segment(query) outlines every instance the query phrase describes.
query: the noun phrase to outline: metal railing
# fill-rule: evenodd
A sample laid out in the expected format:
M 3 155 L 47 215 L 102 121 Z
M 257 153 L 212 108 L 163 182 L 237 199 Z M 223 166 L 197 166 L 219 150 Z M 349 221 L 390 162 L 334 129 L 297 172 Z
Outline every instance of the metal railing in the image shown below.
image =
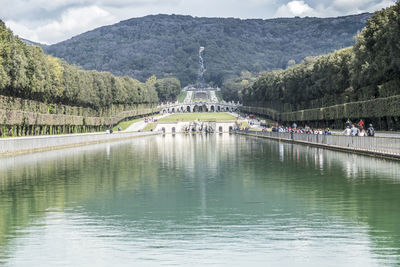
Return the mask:
M 335 148 L 351 149 L 361 151 L 384 154 L 400 156 L 400 138 L 380 137 L 366 137 L 352 136 L 330 135 L 301 134 L 293 133 L 266 132 L 260 131 L 239 131 L 237 132 L 250 134 L 260 136 L 265 136 L 285 140 L 299 142 L 304 142 L 313 144 L 317 144 Z

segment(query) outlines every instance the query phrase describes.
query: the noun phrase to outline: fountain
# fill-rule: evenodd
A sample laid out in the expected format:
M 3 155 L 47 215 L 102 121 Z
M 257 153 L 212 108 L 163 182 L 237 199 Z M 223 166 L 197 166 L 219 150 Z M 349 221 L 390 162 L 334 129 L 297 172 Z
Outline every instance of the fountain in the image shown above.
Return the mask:
M 204 62 L 202 54 L 205 49 L 204 47 L 200 47 L 199 52 L 199 60 L 200 66 L 198 74 L 198 83 L 197 88 L 199 89 L 203 89 L 205 87 L 204 76 L 204 72 L 206 71 L 204 66 Z

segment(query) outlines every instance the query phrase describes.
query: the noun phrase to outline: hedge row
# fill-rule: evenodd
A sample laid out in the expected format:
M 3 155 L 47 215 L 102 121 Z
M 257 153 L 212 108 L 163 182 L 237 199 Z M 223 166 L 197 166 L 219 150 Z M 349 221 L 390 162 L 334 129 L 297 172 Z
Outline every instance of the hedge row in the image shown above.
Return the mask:
M 109 108 L 97 111 L 89 108 L 76 107 L 63 105 L 47 104 L 35 101 L 3 96 L 0 96 L 0 125 L 14 126 L 25 125 L 23 126 L 34 125 L 46 125 L 50 126 L 69 125 L 105 126 L 114 125 L 127 118 L 141 115 L 150 114 L 158 111 L 154 105 L 148 104 L 126 105 L 113 105 Z
M 309 109 L 292 112 L 288 112 L 280 113 L 267 107 L 256 107 L 244 106 L 240 108 L 244 112 L 264 115 L 274 120 L 285 122 L 306 121 L 323 121 L 347 119 L 373 118 L 396 117 L 400 116 L 400 95 L 364 101 L 354 102 L 336 105 L 328 107 Z
M 113 105 L 109 107 L 98 110 L 76 106 L 71 106 L 59 104 L 48 104 L 41 102 L 32 100 L 28 100 L 15 97 L 11 97 L 0 95 L 0 109 L 9 110 L 18 110 L 22 111 L 39 113 L 44 114 L 65 114 L 79 116 L 92 116 L 96 117 L 101 116 L 111 116 L 117 113 L 124 112 L 122 111 L 133 109 L 139 106 L 148 106 L 147 104 Z
M 304 110 L 293 112 L 288 112 L 280 114 L 280 120 L 285 122 L 290 121 L 323 121 L 341 119 L 377 118 L 390 117 L 395 117 L 400 116 L 400 95 L 394 96 L 385 98 L 381 98 L 365 101 L 353 102 L 322 108 Z

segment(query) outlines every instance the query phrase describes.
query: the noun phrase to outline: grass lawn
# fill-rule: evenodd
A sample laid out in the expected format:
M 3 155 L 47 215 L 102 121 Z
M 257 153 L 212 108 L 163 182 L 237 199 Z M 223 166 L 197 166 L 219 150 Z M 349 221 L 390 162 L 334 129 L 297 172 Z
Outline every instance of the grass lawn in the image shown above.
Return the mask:
M 247 121 L 243 120 L 238 122 L 240 123 L 240 128 L 249 128 L 250 126 Z
M 145 128 L 141 131 L 146 132 L 147 132 L 155 129 L 157 125 L 157 123 L 149 123 L 147 124 L 146 124 Z
M 178 96 L 177 98 L 179 103 L 183 103 L 185 98 L 186 98 L 187 94 L 187 92 L 185 91 L 181 91 L 181 92 Z
M 187 121 L 193 121 L 198 119 L 202 121 L 235 121 L 236 119 L 237 118 L 227 113 L 221 112 L 223 113 L 210 113 L 204 112 L 202 113 L 191 113 L 173 114 L 164 118 L 160 119 L 159 122 L 166 122 Z
M 124 121 L 120 123 L 114 127 L 113 128 L 112 130 L 115 132 L 118 131 L 118 126 L 120 126 L 122 130 L 126 130 L 130 125 L 136 122 L 138 122 L 143 120 L 147 117 L 142 117 L 144 118 L 137 118 L 132 120 L 126 121 Z M 148 117 L 146 118 L 150 118 L 152 117 Z
M 249 131 L 257 132 L 262 131 L 262 129 L 256 128 L 250 128 Z
M 222 100 L 222 95 L 221 91 L 217 91 L 215 92 L 217 99 L 218 97 L 218 101 L 222 101 L 223 99 Z

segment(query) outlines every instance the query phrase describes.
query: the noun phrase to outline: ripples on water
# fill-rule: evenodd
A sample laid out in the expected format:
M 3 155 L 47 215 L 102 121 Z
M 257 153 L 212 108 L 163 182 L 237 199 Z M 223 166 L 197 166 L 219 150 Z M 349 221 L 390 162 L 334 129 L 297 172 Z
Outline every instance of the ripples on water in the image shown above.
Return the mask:
M 152 137 L 128 141 L 12 157 L 0 158 L 0 264 L 7 266 L 281 266 L 395 266 L 399 264 L 400 233 L 399 182 L 400 164 L 396 162 L 253 138 L 231 135 L 191 136 L 178 136 Z

